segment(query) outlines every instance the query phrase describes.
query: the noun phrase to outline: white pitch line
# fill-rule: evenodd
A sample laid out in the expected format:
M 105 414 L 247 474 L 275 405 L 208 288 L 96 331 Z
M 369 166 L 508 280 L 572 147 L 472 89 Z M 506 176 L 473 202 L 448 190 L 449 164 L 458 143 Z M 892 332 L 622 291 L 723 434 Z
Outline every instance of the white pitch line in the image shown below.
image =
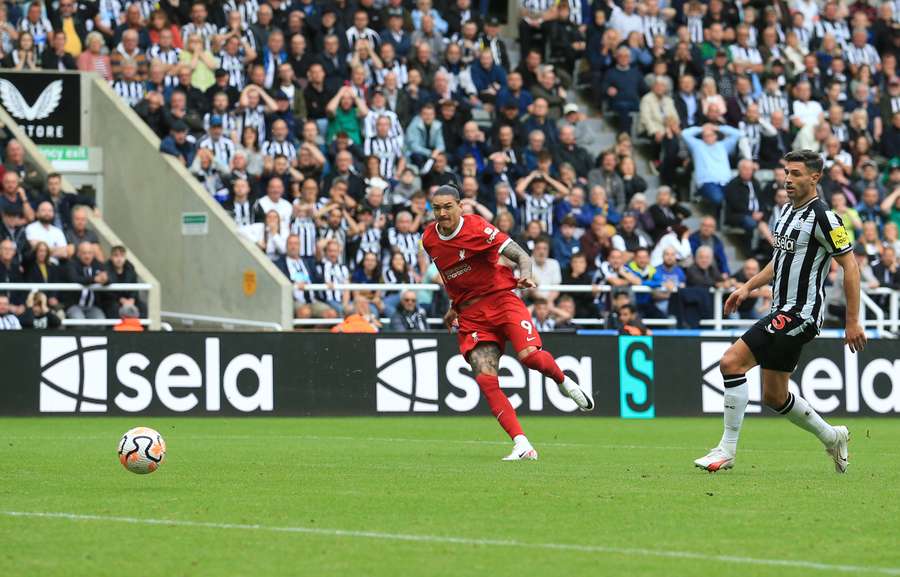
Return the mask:
M 257 531 L 393 541 L 478 546 L 511 547 L 628 556 L 679 559 L 726 563 L 738 565 L 751 565 L 852 573 L 870 573 L 883 575 L 900 576 L 900 568 L 835 564 L 801 560 L 771 559 L 726 555 L 712 555 L 687 551 L 616 547 L 562 543 L 537 543 L 508 539 L 479 539 L 462 537 L 319 528 L 296 526 L 270 526 L 253 524 L 220 523 L 183 520 L 154 519 L 51 512 L 0 511 L 0 515 L 12 517 L 63 519 L 75 521 L 88 521 L 214 529 Z

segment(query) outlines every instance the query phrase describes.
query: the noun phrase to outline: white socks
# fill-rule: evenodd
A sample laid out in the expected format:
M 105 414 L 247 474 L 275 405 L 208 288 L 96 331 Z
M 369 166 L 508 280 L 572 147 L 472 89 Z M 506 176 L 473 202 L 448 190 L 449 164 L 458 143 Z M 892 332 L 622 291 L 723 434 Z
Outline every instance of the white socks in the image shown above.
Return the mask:
M 822 419 L 814 409 L 802 397 L 798 397 L 789 392 L 786 403 L 777 411 L 782 415 L 786 415 L 792 423 L 813 434 L 827 447 L 831 447 L 835 443 L 836 435 L 834 428 Z
M 725 389 L 724 394 L 724 431 L 719 445 L 733 456 L 736 452 L 736 448 L 748 400 L 748 389 L 745 375 L 723 375 Z
M 514 446 L 517 447 L 523 447 L 532 448 L 530 443 L 525 435 L 517 435 L 513 438 Z

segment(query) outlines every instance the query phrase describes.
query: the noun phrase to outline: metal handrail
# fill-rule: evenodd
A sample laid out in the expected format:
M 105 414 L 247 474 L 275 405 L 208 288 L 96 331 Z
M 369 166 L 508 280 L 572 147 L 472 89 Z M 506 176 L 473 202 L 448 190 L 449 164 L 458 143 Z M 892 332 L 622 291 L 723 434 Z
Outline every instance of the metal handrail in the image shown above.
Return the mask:
M 191 325 L 195 322 L 199 322 L 219 324 L 226 328 L 234 326 L 244 326 L 262 328 L 277 331 L 283 331 L 282 325 L 274 322 L 224 317 L 211 316 L 178 312 L 166 311 L 161 311 L 161 317 L 179 320 L 184 324 Z
M 152 285 L 148 283 L 115 283 L 103 285 L 99 284 L 82 285 L 78 283 L 0 283 L 0 292 L 13 291 L 53 291 L 66 292 L 81 291 L 86 289 L 99 292 L 122 291 L 144 291 L 152 289 Z
M 80 327 L 82 326 L 86 327 L 101 326 L 114 326 L 120 324 L 122 319 L 71 319 L 67 318 L 62 320 L 62 326 L 76 326 Z M 142 326 L 149 326 L 151 323 L 150 319 L 143 318 L 138 320 Z

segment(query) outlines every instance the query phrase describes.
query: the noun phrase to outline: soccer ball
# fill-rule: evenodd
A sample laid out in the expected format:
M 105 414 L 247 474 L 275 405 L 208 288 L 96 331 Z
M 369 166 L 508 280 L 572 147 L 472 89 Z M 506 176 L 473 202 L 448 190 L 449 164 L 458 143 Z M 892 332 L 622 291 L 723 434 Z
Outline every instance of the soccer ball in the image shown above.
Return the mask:
M 148 474 L 158 469 L 165 459 L 166 451 L 166 446 L 165 442 L 159 433 L 151 428 L 143 427 L 136 427 L 126 432 L 122 437 L 118 445 L 118 454 L 120 463 L 129 471 L 139 474 Z

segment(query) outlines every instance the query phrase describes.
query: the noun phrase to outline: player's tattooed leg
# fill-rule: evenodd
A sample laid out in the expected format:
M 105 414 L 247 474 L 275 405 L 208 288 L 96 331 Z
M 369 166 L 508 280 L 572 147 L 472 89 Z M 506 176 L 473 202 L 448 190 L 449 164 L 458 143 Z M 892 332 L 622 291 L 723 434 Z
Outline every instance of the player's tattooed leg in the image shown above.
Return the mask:
M 498 371 L 501 352 L 499 348 L 495 343 L 486 342 L 478 345 L 473 349 L 469 355 L 468 360 L 475 374 L 497 375 Z

